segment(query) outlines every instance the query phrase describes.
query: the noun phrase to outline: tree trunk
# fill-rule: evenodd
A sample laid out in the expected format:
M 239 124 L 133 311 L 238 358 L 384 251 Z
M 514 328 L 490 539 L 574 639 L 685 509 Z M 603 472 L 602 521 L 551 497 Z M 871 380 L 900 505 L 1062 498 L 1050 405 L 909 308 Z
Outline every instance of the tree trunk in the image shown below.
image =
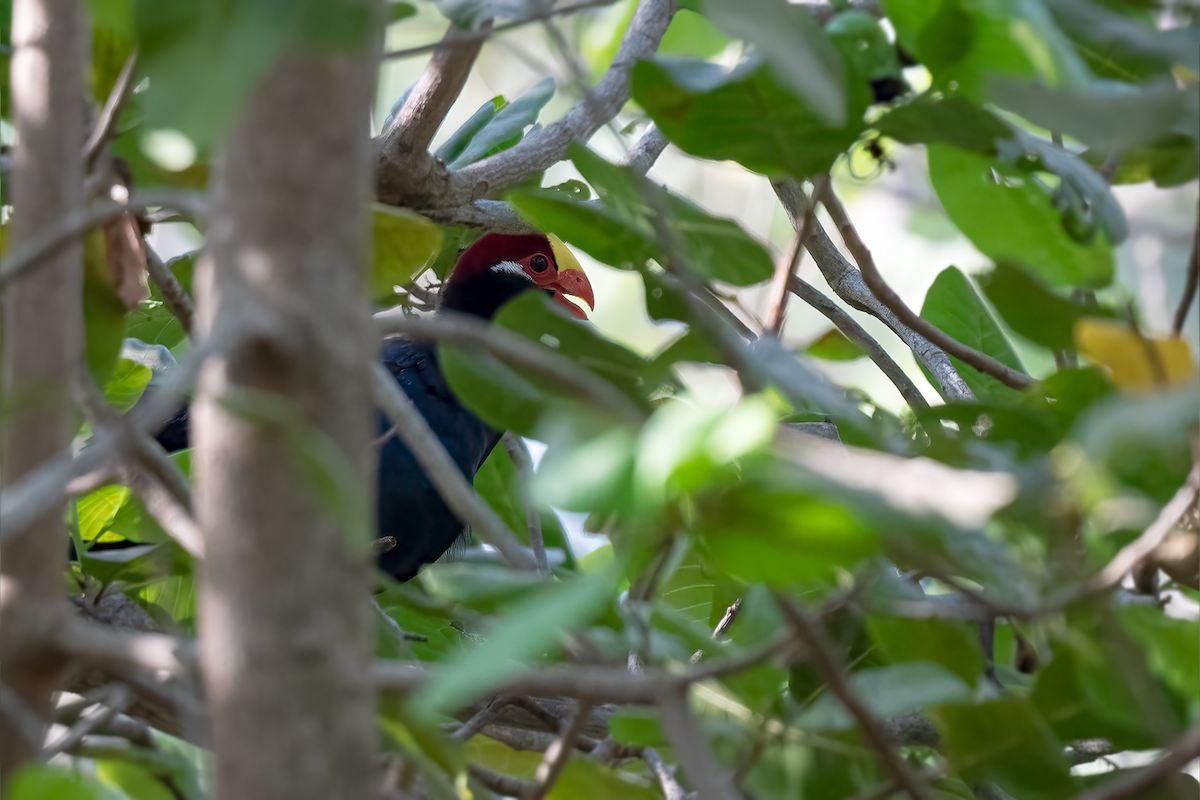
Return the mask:
M 375 63 L 367 54 L 351 57 L 291 51 L 282 56 L 253 93 L 213 172 L 213 209 L 205 257 L 197 267 L 197 320 L 202 336 L 232 335 L 232 344 L 203 367 L 194 410 L 196 515 L 207 540 L 198 598 L 201 656 L 217 754 L 219 796 L 228 800 L 368 798 L 373 794 L 374 698 L 368 670 L 374 642 L 370 604 L 371 549 L 362 530 L 357 541 L 344 518 L 329 507 L 299 451 L 316 442 L 340 453 L 343 471 L 360 487 L 371 486 L 373 413 L 368 368 L 375 346 L 370 333 L 364 271 L 369 135 L 367 109 L 373 94 Z M 276 412 L 299 422 L 288 427 L 265 419 Z M 246 413 L 247 404 L 276 411 Z M 326 456 L 323 469 L 339 469 Z
M 12 169 L 13 210 L 10 250 L 51 227 L 83 203 L 81 151 L 84 141 L 83 62 L 86 26 L 78 0 L 14 0 L 12 14 L 11 98 L 18 138 Z M 78 242 L 62 248 L 6 290 L 3 297 L 3 394 L 14 414 L 4 421 L 0 475 L 7 486 L 69 446 L 75 421 L 69 389 L 81 351 L 82 250 Z M 57 503 L 33 525 L 0 550 L 0 670 L 4 695 L 0 713 L 0 774 L 5 776 L 40 748 L 40 727 L 49 718 L 51 694 L 66 662 L 50 643 L 65 610 L 63 576 L 67 552 L 62 503 Z

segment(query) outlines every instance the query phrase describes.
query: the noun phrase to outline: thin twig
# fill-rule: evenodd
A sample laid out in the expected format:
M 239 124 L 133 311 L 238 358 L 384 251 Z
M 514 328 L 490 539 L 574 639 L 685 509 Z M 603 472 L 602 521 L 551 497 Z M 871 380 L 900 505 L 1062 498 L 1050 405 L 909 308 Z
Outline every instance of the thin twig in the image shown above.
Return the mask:
M 831 289 L 853 308 L 875 316 L 891 329 L 910 349 L 919 362 L 927 368 L 948 399 L 960 402 L 975 402 L 974 394 L 961 377 L 943 350 L 900 321 L 894 313 L 874 296 L 864 282 L 861 273 L 844 258 L 830 239 L 818 221 L 814 220 L 811 230 L 806 236 L 806 247 Z M 772 181 L 773 187 L 794 227 L 799 225 L 808 202 L 807 196 L 798 181 L 791 179 Z
M 381 618 L 385 621 L 393 635 L 397 640 L 405 644 L 411 641 L 428 643 L 428 637 L 403 630 L 400 626 L 382 607 L 375 598 L 371 598 L 374 609 Z
M 126 709 L 132 700 L 132 696 L 128 688 L 120 684 L 111 684 L 105 688 L 104 698 L 90 708 L 83 711 L 71 728 L 55 741 L 47 744 L 42 755 L 47 758 L 75 747 L 89 734 L 105 726 L 111 720 Z
M 563 725 L 561 734 L 546 751 L 543 758 L 536 771 L 537 786 L 530 796 L 532 800 L 541 800 L 552 787 L 572 754 L 575 744 L 587 722 L 592 704 L 585 699 L 578 704 L 576 712 L 569 723 Z
M 888 354 L 848 313 L 814 287 L 798 277 L 793 276 L 788 288 L 804 301 L 827 317 L 848 339 L 863 348 L 871 359 L 892 382 L 913 411 L 919 413 L 930 407 L 916 386 L 904 371 Z
M 844 207 L 829 185 L 818 197 L 825 206 L 849 250 L 857 261 L 864 280 L 875 296 L 907 325 L 965 363 L 1015 389 L 1023 390 L 1035 383 L 1031 377 L 1008 366 L 988 355 L 957 341 L 913 312 L 883 280 L 874 262 L 872 255 L 849 218 Z
M 517 470 L 520 494 L 525 508 L 529 541 L 540 571 L 544 577 L 549 577 L 551 572 L 547 557 L 540 516 L 532 497 L 531 486 L 533 468 L 530 454 L 522 438 L 509 430 L 502 436 L 502 442 L 509 457 Z
M 494 771 L 473 762 L 468 764 L 468 773 L 491 791 L 503 796 L 526 800 L 536 791 L 537 785 L 534 781 L 520 779 Z
M 899 788 L 915 800 L 930 800 L 931 796 L 923 782 L 911 770 L 892 744 L 880 723 L 854 692 L 823 633 L 811 619 L 787 598 L 779 595 L 778 602 L 790 626 L 807 648 L 813 668 L 856 721 L 867 743 L 876 751 L 884 765 L 896 780 Z
M 390 551 L 395 548 L 398 544 L 396 537 L 392 536 L 385 536 L 372 541 L 372 553 L 377 556 Z
M 200 216 L 204 213 L 202 200 L 193 193 L 183 193 L 176 191 L 149 191 L 138 193 L 126 203 L 105 200 L 83 209 L 78 209 L 62 217 L 57 224 L 43 230 L 0 261 L 0 290 L 4 289 L 9 282 L 21 276 L 92 227 L 106 222 L 128 212 L 144 211 L 148 208 L 159 206 L 170 206 Z
M 1200 726 L 1194 726 L 1183 734 L 1165 750 L 1162 758 L 1146 767 L 1126 773 L 1079 795 L 1077 800 L 1134 800 L 1145 795 L 1146 791 L 1173 774 L 1181 771 L 1194 759 L 1200 756 Z
M 550 9 L 519 20 L 515 20 L 492 27 L 483 28 L 473 31 L 452 28 L 443 40 L 419 46 L 386 52 L 380 57 L 384 60 L 402 58 L 433 52 L 444 46 L 452 46 L 476 42 L 480 43 L 492 36 L 512 29 L 559 16 L 599 7 L 610 5 L 616 0 L 587 0 L 589 1 Z
M 513 695 L 496 695 L 488 700 L 486 704 L 468 720 L 450 734 L 450 738 L 460 742 L 465 742 L 488 726 L 494 720 L 501 709 L 513 701 Z
M 147 242 L 143 242 L 148 274 L 161 291 L 165 307 L 178 319 L 183 330 L 190 338 L 195 314 L 195 307 L 191 297 L 184 289 L 176 277 Z
M 84 168 L 90 169 L 101 148 L 110 136 L 118 117 L 120 109 L 124 102 L 132 83 L 131 79 L 137 59 L 137 52 L 135 48 L 129 55 L 123 65 L 93 129 L 83 149 Z
M 787 253 L 777 262 L 768 299 L 768 311 L 763 324 L 764 329 L 777 337 L 781 335 L 786 313 L 789 284 L 797 269 L 804 253 L 804 241 L 807 231 L 811 230 L 816 203 L 809 200 L 806 204 L 795 231 Z M 829 179 L 828 173 L 814 179 L 821 184 L 827 183 Z M 814 182 L 814 196 L 819 196 L 820 190 Z
M 679 783 L 671 770 L 654 748 L 647 746 L 642 749 L 642 756 L 659 783 L 664 795 L 665 800 L 686 800 L 688 794 Z
M 413 403 L 397 385 L 393 377 L 381 363 L 372 362 L 375 401 L 397 429 L 398 436 L 413 454 L 439 494 L 458 519 L 468 526 L 486 542 L 496 547 L 511 565 L 518 569 L 536 570 L 536 562 L 494 510 L 476 494 L 427 422 Z
M 1187 269 L 1184 289 L 1174 317 L 1172 330 L 1175 337 L 1180 337 L 1200 281 L 1200 221 L 1198 221 L 1193 237 L 1192 247 Z
M 633 423 L 640 422 L 644 415 L 627 396 L 607 381 L 575 364 L 572 360 L 548 348 L 512 332 L 469 316 L 442 312 L 435 316 L 417 316 L 394 310 L 377 313 L 374 317 L 379 335 L 399 334 L 411 339 L 425 341 L 447 341 L 455 344 L 479 347 L 506 362 L 528 368 L 554 381 L 578 400 L 619 419 Z

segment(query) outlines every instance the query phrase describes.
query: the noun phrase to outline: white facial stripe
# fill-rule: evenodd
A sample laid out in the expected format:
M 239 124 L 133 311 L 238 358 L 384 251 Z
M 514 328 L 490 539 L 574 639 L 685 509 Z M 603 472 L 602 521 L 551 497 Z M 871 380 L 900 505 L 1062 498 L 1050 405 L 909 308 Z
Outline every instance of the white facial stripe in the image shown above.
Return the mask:
M 532 283 L 532 279 L 520 264 L 512 261 L 503 261 L 490 268 L 490 271 L 519 276 L 524 278 Z

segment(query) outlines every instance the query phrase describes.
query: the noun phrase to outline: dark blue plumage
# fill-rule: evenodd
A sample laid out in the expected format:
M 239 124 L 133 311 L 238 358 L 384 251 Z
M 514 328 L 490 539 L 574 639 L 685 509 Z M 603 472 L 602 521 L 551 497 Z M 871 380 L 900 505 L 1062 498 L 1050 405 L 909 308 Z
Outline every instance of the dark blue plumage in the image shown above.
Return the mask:
M 402 581 L 412 578 L 421 566 L 439 559 L 465 528 L 447 507 L 409 449 L 393 434 L 381 446 L 378 475 L 378 519 L 380 536 L 396 536 L 399 545 L 380 556 L 380 568 Z M 384 342 L 380 355 L 382 361 L 439 437 L 458 467 L 470 482 L 502 435 L 461 405 L 448 386 L 438 364 L 436 350 L 426 343 L 392 339 Z M 381 418 L 381 433 L 391 428 L 386 418 Z
M 575 316 L 586 317 L 581 308 L 562 298 L 566 296 L 578 297 L 590 307 L 593 303 L 591 286 L 573 256 L 557 241 L 540 234 L 514 235 L 488 234 L 462 253 L 445 287 L 443 309 L 490 319 L 503 303 L 530 288 L 545 291 Z M 398 546 L 380 556 L 379 567 L 402 582 L 416 575 L 420 567 L 441 557 L 465 531 L 463 523 L 449 510 L 410 450 L 393 434 L 380 444 L 377 507 L 379 536 L 395 536 Z M 380 358 L 438 436 L 446 450 L 470 482 L 502 435 L 460 404 L 442 375 L 434 345 L 392 338 L 381 345 Z M 188 417 L 186 405 L 167 422 L 155 438 L 170 452 L 188 447 Z M 380 414 L 380 434 L 390 431 L 392 425 Z

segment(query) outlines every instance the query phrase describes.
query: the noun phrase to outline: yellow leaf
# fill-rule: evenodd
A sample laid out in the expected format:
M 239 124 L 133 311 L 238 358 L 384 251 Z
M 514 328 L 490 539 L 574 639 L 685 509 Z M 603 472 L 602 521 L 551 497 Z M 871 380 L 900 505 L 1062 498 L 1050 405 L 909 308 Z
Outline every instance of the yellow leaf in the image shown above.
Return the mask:
M 1177 338 L 1162 339 L 1143 336 L 1121 323 L 1083 317 L 1074 324 L 1074 337 L 1078 350 L 1108 370 L 1115 385 L 1124 390 L 1148 389 L 1176 385 L 1194 377 L 1198 368 L 1186 342 Z
M 371 295 L 376 302 L 385 303 L 394 302 L 393 286 L 403 286 L 418 277 L 436 259 L 442 243 L 443 233 L 440 227 L 419 214 L 405 209 L 376 203 L 372 205 L 373 254 L 369 279 Z

